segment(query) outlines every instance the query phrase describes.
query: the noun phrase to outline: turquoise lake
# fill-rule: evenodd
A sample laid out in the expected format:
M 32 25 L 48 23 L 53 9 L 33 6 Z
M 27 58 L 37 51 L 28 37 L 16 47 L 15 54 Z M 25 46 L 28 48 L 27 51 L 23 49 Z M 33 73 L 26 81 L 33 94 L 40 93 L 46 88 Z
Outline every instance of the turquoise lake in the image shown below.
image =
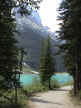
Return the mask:
M 20 83 L 21 81 L 22 85 L 27 86 L 27 85 L 31 85 L 34 80 L 40 81 L 39 75 L 33 74 L 22 74 L 20 78 Z M 65 83 L 69 81 L 73 80 L 72 76 L 68 75 L 70 74 L 64 73 L 65 74 L 61 73 L 63 74 L 58 73 L 60 74 L 56 74 L 52 76 L 52 79 L 56 79 L 59 83 Z

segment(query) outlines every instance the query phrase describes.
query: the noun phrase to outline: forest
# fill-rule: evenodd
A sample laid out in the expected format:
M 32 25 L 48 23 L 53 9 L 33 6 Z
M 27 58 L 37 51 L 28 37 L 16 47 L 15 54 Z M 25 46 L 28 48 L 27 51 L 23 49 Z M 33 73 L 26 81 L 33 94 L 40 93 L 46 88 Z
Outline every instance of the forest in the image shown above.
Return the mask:
M 15 38 L 18 33 L 19 36 L 19 32 L 17 30 L 17 24 L 15 16 L 14 9 L 19 8 L 18 13 L 20 13 L 22 17 L 31 15 L 33 9 L 37 11 L 40 7 L 40 3 L 45 0 L 0 0 L 0 107 L 3 108 L 10 108 L 15 106 L 17 108 L 23 108 L 27 107 L 29 108 L 28 103 L 26 100 L 33 95 L 33 93 L 48 91 L 54 89 L 54 87 L 58 88 L 59 85 L 57 81 L 51 81 L 51 77 L 57 73 L 56 65 L 56 61 L 55 59 L 56 55 L 62 55 L 64 60 L 63 64 L 69 74 L 72 76 L 73 80 L 72 84 L 73 88 L 71 91 L 74 97 L 80 96 L 81 99 L 81 56 L 80 52 L 81 48 L 81 33 L 80 29 L 81 19 L 81 1 L 79 0 L 63 0 L 57 10 L 58 11 L 58 15 L 57 20 L 59 21 L 59 25 L 60 29 L 55 32 L 56 39 L 61 41 L 61 44 L 59 44 L 55 47 L 58 47 L 58 52 L 55 51 L 55 54 L 52 48 L 52 42 L 53 42 L 50 36 L 50 33 L 46 38 L 42 38 L 41 42 L 40 55 L 40 62 L 38 68 L 38 69 L 40 76 L 40 84 L 39 84 L 34 87 L 33 86 L 29 88 L 23 88 L 23 87 L 20 81 L 21 74 L 23 73 L 23 64 L 24 56 L 26 56 L 28 52 L 22 47 L 18 47 L 18 40 Z M 36 79 L 35 78 L 35 83 L 37 83 Z

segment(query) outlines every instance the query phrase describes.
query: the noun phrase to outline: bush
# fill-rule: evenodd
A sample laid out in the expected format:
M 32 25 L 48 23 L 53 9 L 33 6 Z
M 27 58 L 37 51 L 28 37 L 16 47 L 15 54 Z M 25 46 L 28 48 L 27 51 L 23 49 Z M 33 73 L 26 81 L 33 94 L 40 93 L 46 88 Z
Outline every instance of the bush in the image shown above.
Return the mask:
M 56 79 L 52 79 L 51 81 L 51 85 L 52 89 L 55 88 L 60 88 L 61 85 L 60 84 Z
M 42 85 L 39 80 L 38 78 L 34 78 L 33 81 L 34 82 L 30 85 L 24 88 L 24 93 L 29 96 L 31 96 L 33 93 L 42 92 L 48 91 L 49 87 L 48 89 L 47 86 Z M 58 81 L 54 79 L 52 79 L 51 82 L 51 86 L 52 90 L 54 88 L 60 88 L 60 85 Z
M 81 89 L 79 92 L 79 97 L 81 100 Z
M 0 108 L 29 108 L 27 107 L 28 105 L 27 100 L 27 96 L 26 96 L 22 93 L 21 89 L 18 89 L 18 102 L 16 104 L 14 100 L 15 98 L 14 93 L 14 89 L 12 89 L 10 90 L 5 93 L 4 92 L 4 97 L 5 96 L 9 98 L 9 99 L 3 97 L 3 96 L 1 97 L 0 98 Z
M 34 93 L 47 91 L 49 89 L 47 88 L 41 84 L 40 83 L 38 84 L 33 84 L 24 88 L 25 94 L 29 95 L 30 96 Z
M 69 81 L 67 82 L 60 85 L 62 86 L 69 86 L 73 85 L 73 81 Z

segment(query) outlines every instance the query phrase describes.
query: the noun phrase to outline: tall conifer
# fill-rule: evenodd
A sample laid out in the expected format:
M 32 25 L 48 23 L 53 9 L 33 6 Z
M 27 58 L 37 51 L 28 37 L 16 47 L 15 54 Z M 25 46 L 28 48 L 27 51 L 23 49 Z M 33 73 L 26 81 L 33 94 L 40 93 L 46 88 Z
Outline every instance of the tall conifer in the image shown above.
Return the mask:
M 65 41 L 60 47 L 62 52 L 64 53 L 65 57 L 65 64 L 73 76 L 74 78 L 74 86 L 75 84 L 74 88 L 75 86 L 74 91 L 75 91 L 74 93 L 75 95 L 79 92 L 78 91 L 81 87 L 81 76 L 80 78 L 81 74 L 81 67 L 80 69 L 81 65 L 80 67 L 81 61 L 81 53 L 80 55 L 81 47 L 81 35 L 80 37 L 81 33 L 80 29 L 81 27 L 81 11 L 80 13 L 81 7 L 80 9 L 81 5 L 81 1 L 79 0 L 64 0 L 61 5 L 59 9 L 60 14 L 59 19 L 63 22 L 59 24 L 61 25 L 61 27 L 59 33 L 60 39 L 64 41 Z
M 51 86 L 51 83 L 50 83 L 52 75 L 54 74 L 56 70 L 55 67 L 55 61 L 53 57 L 52 52 L 51 40 L 49 36 L 48 37 L 48 38 L 44 44 L 42 44 L 43 46 L 42 45 L 42 50 L 41 54 L 42 52 L 41 56 L 40 67 L 40 79 L 42 84 L 46 84 L 50 90 Z

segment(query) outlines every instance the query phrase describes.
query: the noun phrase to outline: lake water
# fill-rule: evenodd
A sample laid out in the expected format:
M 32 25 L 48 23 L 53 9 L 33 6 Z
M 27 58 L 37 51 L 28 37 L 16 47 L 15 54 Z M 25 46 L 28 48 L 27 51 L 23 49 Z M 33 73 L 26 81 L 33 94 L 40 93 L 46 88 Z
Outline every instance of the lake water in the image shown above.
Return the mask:
M 25 86 L 30 85 L 32 84 L 33 80 L 35 80 L 39 81 L 40 80 L 39 75 L 33 74 L 22 74 L 20 80 L 21 83 L 23 83 L 21 84 Z M 70 74 L 64 73 L 65 74 L 61 73 L 63 74 L 58 73 L 60 74 L 56 74 L 52 76 L 52 79 L 56 79 L 57 81 L 61 83 L 65 83 L 69 81 L 73 80 L 72 76 L 68 75 Z

